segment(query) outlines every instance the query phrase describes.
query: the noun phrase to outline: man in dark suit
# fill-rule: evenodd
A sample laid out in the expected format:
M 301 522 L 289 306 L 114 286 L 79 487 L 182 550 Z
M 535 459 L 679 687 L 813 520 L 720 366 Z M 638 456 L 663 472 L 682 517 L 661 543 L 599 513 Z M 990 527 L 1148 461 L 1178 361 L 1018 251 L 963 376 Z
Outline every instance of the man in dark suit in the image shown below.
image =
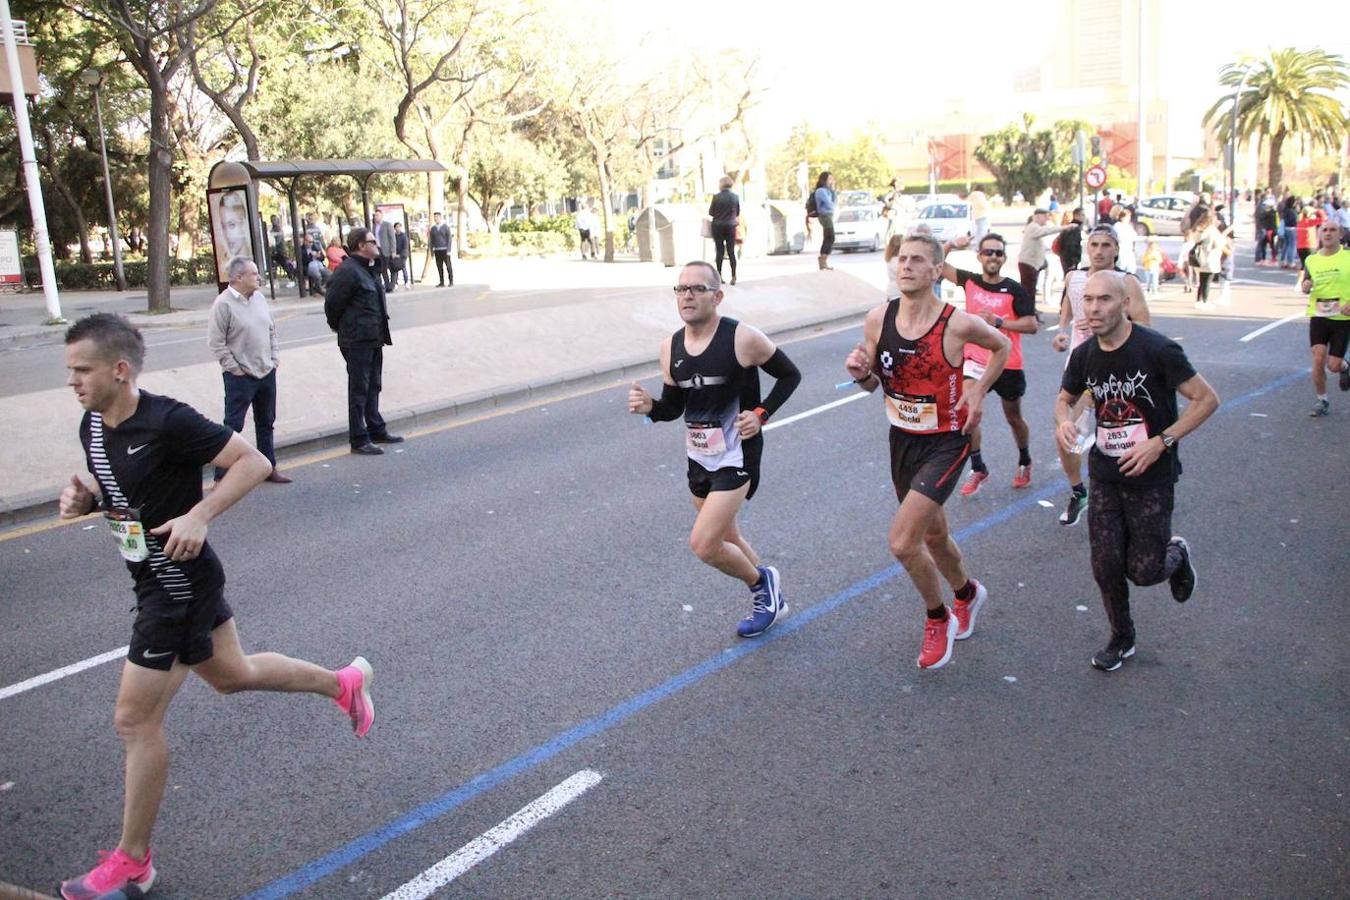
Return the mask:
M 438 286 L 453 285 L 453 270 L 450 257 L 451 241 L 451 233 L 448 224 L 444 223 L 442 214 L 438 212 L 434 214 L 434 222 L 429 233 L 429 246 L 434 255 L 438 274 Z
M 377 243 L 376 270 L 387 292 L 392 292 L 394 288 L 391 278 L 391 264 L 396 248 L 395 236 L 392 224 L 384 219 L 382 211 L 378 210 L 373 213 L 371 232 Z
M 352 453 L 364 455 L 383 455 L 383 450 L 375 444 L 403 442 L 403 437 L 390 434 L 379 412 L 379 399 L 382 383 L 382 347 L 392 345 L 384 285 L 374 269 L 379 252 L 377 239 L 366 228 L 351 229 L 347 238 L 347 255 L 329 280 L 324 306 L 327 324 L 338 335 L 338 345 L 346 362 L 348 380 L 349 436 Z

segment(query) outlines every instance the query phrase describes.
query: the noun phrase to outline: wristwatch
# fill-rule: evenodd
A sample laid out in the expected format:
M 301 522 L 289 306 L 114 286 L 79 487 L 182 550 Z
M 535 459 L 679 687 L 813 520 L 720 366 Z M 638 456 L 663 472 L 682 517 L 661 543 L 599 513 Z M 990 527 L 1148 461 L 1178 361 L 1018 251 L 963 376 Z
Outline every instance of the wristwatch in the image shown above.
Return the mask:
M 767 423 L 769 418 L 769 413 L 762 407 L 756 407 L 753 411 L 759 419 L 762 425 Z
M 1177 441 L 1176 437 L 1164 431 L 1160 435 L 1165 449 L 1170 450 L 1176 445 Z

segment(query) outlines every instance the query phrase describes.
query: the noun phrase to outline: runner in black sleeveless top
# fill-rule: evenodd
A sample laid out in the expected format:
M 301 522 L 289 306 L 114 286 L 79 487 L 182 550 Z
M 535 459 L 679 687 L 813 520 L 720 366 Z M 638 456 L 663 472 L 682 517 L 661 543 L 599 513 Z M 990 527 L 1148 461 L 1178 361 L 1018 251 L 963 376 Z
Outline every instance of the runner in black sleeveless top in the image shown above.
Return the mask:
M 741 506 L 758 488 L 763 440 L 760 429 L 793 393 L 801 378 L 796 366 L 760 331 L 716 312 L 724 294 L 715 268 L 705 261 L 685 265 L 674 292 L 684 326 L 661 345 L 661 365 L 665 387 L 658 400 L 634 381 L 628 399 L 630 412 L 648 416 L 652 421 L 685 420 L 688 482 L 697 514 L 689 544 L 700 560 L 746 583 L 752 590 L 752 612 L 737 626 L 740 637 L 755 637 L 770 628 L 787 606 L 782 597 L 777 568 L 760 565 L 759 556 L 742 537 L 736 520 Z M 769 396 L 760 401 L 759 368 L 777 380 Z
M 224 601 L 224 568 L 206 540 L 208 524 L 268 476 L 272 463 L 227 427 L 209 421 L 185 403 L 139 391 L 134 383 L 143 363 L 144 344 L 138 331 L 120 316 L 98 314 L 78 321 L 65 335 L 68 380 L 85 411 L 79 434 L 99 489 L 96 494 L 76 475 L 60 496 L 61 518 L 75 518 L 100 511 L 134 581 L 137 614 L 116 704 L 115 721 L 126 750 L 126 799 L 121 837 L 116 849 L 89 873 L 61 884 L 62 897 L 72 900 L 100 897 L 141 897 L 157 878 L 148 844 L 167 778 L 168 752 L 162 727 L 167 708 L 189 672 L 195 672 L 221 693 L 256 690 L 314 693 L 330 697 L 347 713 L 358 736 L 364 735 L 374 720 L 368 687 L 374 672 L 361 656 L 337 672 L 274 653 L 243 655 L 230 606 Z M 214 491 L 203 500 L 202 466 L 214 465 L 227 470 Z
M 988 591 L 967 576 L 960 551 L 952 539 L 942 505 L 956 485 L 969 452 L 968 432 L 979 423 L 982 399 L 1001 374 L 1009 352 L 1009 340 L 983 321 L 935 298 L 932 288 L 943 269 L 943 247 L 928 234 L 906 237 L 897 256 L 900 298 L 873 308 L 865 319 L 863 342 L 849 354 L 844 365 L 859 386 L 871 392 L 881 385 L 890 429 L 890 453 L 893 480 L 900 506 L 889 533 L 890 549 L 906 569 L 928 609 L 918 666 L 938 669 L 950 659 L 954 641 L 969 637 Z M 969 342 L 992 352 L 980 379 L 962 385 L 963 347 Z M 956 595 L 951 613 L 946 608 L 940 582 L 944 577 Z

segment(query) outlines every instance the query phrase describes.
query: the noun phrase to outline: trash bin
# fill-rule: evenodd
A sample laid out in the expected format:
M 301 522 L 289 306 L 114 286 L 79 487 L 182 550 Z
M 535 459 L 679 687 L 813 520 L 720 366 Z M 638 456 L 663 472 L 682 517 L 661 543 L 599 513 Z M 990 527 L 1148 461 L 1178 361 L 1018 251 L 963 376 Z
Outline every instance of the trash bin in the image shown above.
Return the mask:
M 806 239 L 804 228 L 805 209 L 802 202 L 797 201 L 767 200 L 770 227 L 769 254 L 801 253 L 805 247 Z
M 712 243 L 702 236 L 701 229 L 704 211 L 701 207 L 688 204 L 658 204 L 644 209 L 638 214 L 639 258 L 643 261 L 658 261 L 667 266 L 682 265 L 688 261 L 709 258 Z

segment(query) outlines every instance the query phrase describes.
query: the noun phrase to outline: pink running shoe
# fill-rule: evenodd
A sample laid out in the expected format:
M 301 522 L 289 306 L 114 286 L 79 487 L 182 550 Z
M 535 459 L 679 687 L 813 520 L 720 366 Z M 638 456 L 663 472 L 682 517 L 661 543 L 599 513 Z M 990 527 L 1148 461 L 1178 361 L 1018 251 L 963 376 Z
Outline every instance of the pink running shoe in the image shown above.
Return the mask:
M 980 582 L 972 580 L 976 588 L 975 596 L 969 601 L 954 599 L 951 611 L 959 625 L 954 640 L 965 640 L 972 635 L 976 618 L 988 594 L 987 590 Z
M 937 669 L 946 664 L 950 659 L 958 626 L 958 619 L 949 610 L 945 622 L 926 617 L 921 653 L 917 661 L 918 667 L 926 669 Z
M 989 476 L 988 471 L 981 472 L 981 471 L 972 470 L 968 476 L 966 481 L 961 487 L 959 492 L 962 497 L 968 497 L 972 496 L 978 492 L 982 484 Z
M 336 672 L 341 692 L 335 702 L 351 719 L 353 730 L 358 737 L 365 737 L 374 722 L 374 709 L 368 688 L 373 678 L 373 668 L 364 657 L 358 656 L 347 666 Z
M 136 900 L 144 897 L 150 890 L 157 876 L 149 850 L 144 860 L 136 861 L 119 848 L 111 852 L 99 851 L 100 864 L 80 878 L 63 882 L 60 889 L 61 896 L 67 900 L 96 900 L 100 898 L 116 898 L 120 900 Z

